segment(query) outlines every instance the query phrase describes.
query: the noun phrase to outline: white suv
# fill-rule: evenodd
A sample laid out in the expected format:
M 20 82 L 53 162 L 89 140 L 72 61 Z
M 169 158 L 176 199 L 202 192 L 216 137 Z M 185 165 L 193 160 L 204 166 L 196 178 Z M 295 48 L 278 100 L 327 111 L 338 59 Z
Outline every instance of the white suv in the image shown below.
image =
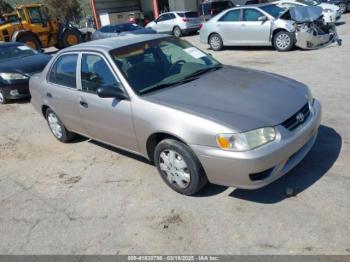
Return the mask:
M 161 14 L 157 19 L 153 21 L 146 25 L 146 28 L 151 28 L 159 33 L 170 33 L 177 37 L 179 37 L 185 34 L 196 33 L 200 28 L 202 22 L 197 13 L 193 11 L 179 11 L 175 12 L 169 12 Z

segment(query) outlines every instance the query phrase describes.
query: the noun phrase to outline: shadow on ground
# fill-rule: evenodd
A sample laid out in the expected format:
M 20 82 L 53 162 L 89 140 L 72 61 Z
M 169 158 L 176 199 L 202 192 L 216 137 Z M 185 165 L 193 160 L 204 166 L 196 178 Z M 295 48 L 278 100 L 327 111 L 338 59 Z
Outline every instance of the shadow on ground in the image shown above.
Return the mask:
M 320 125 L 318 137 L 314 146 L 305 159 L 290 172 L 275 182 L 263 188 L 256 190 L 250 190 L 236 189 L 229 195 L 232 197 L 244 200 L 267 204 L 271 204 L 279 202 L 288 197 L 286 194 L 286 188 L 292 188 L 295 194 L 299 194 L 308 188 L 320 179 L 333 165 L 337 159 L 340 153 L 342 145 L 342 138 L 335 130 L 329 127 Z

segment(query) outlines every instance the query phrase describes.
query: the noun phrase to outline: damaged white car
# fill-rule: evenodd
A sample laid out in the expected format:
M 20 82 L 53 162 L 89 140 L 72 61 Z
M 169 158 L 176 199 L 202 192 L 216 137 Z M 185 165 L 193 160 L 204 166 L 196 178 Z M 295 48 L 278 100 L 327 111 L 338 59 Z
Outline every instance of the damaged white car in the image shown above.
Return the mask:
M 243 6 L 229 9 L 217 15 L 203 25 L 200 31 L 200 41 L 210 45 L 211 49 L 216 51 L 220 50 L 225 46 L 272 46 L 279 51 L 289 51 L 295 46 L 305 49 L 316 49 L 332 43 L 342 44 L 338 37 L 336 29 L 334 24 L 325 23 L 322 14 L 322 8 L 317 6 L 298 7 L 287 9 L 281 8 L 274 4 L 264 4 L 249 6 Z

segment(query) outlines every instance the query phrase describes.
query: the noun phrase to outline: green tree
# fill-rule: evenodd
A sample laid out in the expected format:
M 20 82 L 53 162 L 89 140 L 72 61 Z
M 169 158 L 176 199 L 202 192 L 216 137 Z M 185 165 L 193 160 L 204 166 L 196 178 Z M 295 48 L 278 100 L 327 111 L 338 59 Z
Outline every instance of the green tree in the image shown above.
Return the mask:
M 3 0 L 0 0 L 0 14 L 12 12 L 14 10 L 10 4 Z
M 82 9 L 79 1 L 77 0 L 59 0 L 61 1 L 53 0 L 48 0 L 45 2 L 49 10 L 51 16 L 54 18 L 66 19 L 72 22 L 78 23 L 82 17 Z

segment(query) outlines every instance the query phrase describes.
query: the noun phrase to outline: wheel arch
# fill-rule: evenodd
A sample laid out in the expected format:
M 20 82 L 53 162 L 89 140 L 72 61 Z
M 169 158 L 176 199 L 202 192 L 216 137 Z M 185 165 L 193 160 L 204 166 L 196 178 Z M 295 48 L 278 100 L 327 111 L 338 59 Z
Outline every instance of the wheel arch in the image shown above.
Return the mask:
M 42 105 L 41 107 L 41 111 L 44 118 L 46 118 L 46 113 L 47 111 L 50 107 L 49 106 L 45 104 L 46 105 Z
M 151 134 L 148 138 L 146 144 L 147 156 L 149 160 L 153 162 L 154 160 L 154 152 L 156 147 L 162 140 L 167 139 L 173 139 L 183 143 L 186 145 L 188 145 L 184 140 L 173 134 L 166 132 L 158 132 Z

